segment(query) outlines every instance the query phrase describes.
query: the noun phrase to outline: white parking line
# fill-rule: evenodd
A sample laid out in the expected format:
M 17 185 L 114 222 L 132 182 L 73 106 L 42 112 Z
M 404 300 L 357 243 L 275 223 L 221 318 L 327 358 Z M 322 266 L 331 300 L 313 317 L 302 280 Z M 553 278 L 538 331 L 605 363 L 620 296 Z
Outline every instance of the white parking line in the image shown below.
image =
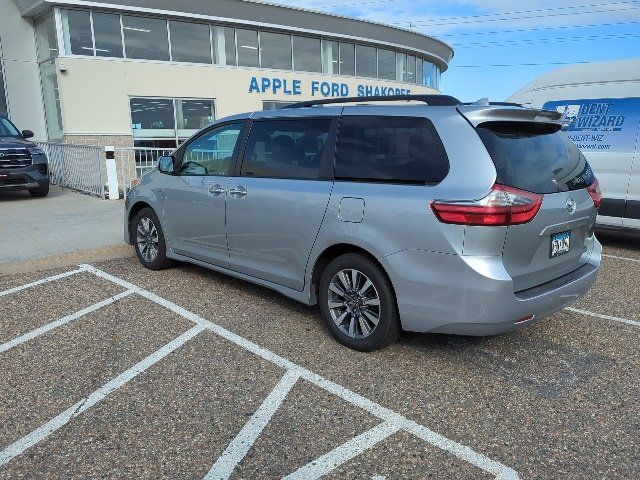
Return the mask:
M 15 347 L 33 339 L 43 334 L 67 324 L 99 309 L 114 303 L 117 301 L 130 295 L 135 292 L 132 290 L 128 290 L 119 294 L 92 305 L 60 319 L 49 323 L 20 336 L 12 340 L 6 342 L 0 345 L 0 353 L 5 352 Z
M 79 269 L 71 271 L 66 272 L 52 276 L 20 286 L 9 289 L 8 290 L 0 291 L 0 297 L 8 295 L 30 288 L 40 285 L 48 283 L 64 278 L 68 277 L 75 274 L 80 273 L 85 271 L 84 267 L 81 266 Z
M 624 318 L 612 316 L 575 308 L 571 307 L 567 307 L 565 310 L 584 315 L 598 318 L 608 320 L 614 321 L 638 327 L 640 327 L 640 322 Z
M 270 420 L 281 405 L 299 377 L 299 375 L 288 370 L 273 390 L 221 455 L 205 477 L 205 480 L 225 480 L 229 478 L 237 466 L 246 455 Z
M 78 416 L 93 406 L 159 361 L 183 345 L 204 330 L 204 326 L 196 325 L 164 346 L 113 379 L 108 382 L 85 398 L 20 439 L 7 447 L 0 452 L 0 467 L 25 451 L 65 425 L 72 419 Z
M 616 259 L 640 263 L 640 259 L 634 259 L 632 258 L 619 256 L 607 254 L 602 254 L 603 257 L 613 258 Z
M 136 286 L 128 282 L 89 265 L 82 265 L 86 270 L 127 289 L 137 289 L 136 293 L 209 330 L 244 349 L 284 369 L 298 374 L 301 378 L 334 394 L 346 401 L 367 411 L 388 423 L 415 435 L 427 442 L 503 480 L 520 478 L 516 471 L 470 448 L 433 431 L 342 386 L 333 382 L 262 347 L 159 296 Z
M 399 430 L 399 427 L 385 422 L 353 438 L 324 455 L 302 467 L 295 472 L 283 478 L 283 480 L 315 480 L 319 478 L 371 448 Z

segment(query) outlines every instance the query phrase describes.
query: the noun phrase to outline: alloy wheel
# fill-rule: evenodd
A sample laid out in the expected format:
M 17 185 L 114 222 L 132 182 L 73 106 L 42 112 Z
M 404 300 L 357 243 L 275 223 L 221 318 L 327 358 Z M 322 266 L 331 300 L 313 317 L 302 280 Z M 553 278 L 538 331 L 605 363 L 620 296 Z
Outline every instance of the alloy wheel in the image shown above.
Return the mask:
M 155 260 L 158 254 L 159 240 L 158 230 L 152 220 L 147 217 L 142 217 L 139 222 L 137 229 L 137 235 L 136 239 L 139 252 L 146 262 L 151 263 Z
M 380 298 L 373 282 L 363 273 L 355 269 L 343 269 L 334 276 L 329 284 L 328 299 L 329 312 L 334 323 L 347 335 L 352 338 L 365 338 L 372 334 L 380 320 Z

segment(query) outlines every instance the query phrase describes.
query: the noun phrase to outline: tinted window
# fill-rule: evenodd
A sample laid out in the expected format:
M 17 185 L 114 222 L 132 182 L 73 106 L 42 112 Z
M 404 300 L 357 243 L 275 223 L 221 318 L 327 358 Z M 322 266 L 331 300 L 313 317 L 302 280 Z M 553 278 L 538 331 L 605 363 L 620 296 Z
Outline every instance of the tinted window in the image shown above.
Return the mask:
M 293 36 L 294 62 L 295 70 L 299 71 L 316 72 L 321 72 L 321 44 L 320 39 L 316 39 L 307 37 L 303 37 Z
M 320 178 L 321 161 L 331 124 L 331 119 L 298 119 L 294 120 L 280 120 L 258 121 L 253 124 L 242 167 L 242 176 L 248 176 L 275 178 L 289 178 L 316 179 Z
M 2 68 L 2 63 L 0 60 L 0 115 L 6 115 L 7 113 L 7 106 L 5 94 L 4 77 L 3 71 Z
M 250 67 L 259 67 L 258 38 L 258 32 L 254 30 L 236 29 L 237 41 L 237 47 L 238 65 Z
M 236 65 L 235 32 L 233 28 L 227 27 L 212 27 L 213 46 L 215 63 L 219 65 Z
M 201 176 L 205 175 L 226 176 L 230 174 L 234 149 L 242 129 L 243 124 L 231 124 L 207 132 L 188 143 L 185 148 L 182 159 L 180 175 L 189 176 Z
M 192 135 L 202 128 L 206 127 L 214 121 L 214 102 L 211 100 L 190 100 L 176 99 L 176 117 L 178 133 L 178 137 L 187 137 Z
M 116 14 L 101 13 L 93 12 L 93 26 L 95 42 L 95 55 L 105 57 L 117 57 L 121 58 L 123 55 L 120 16 Z
M 378 74 L 379 78 L 392 80 L 396 79 L 396 55 L 394 51 L 379 49 L 378 52 Z
M 377 75 L 377 61 L 376 48 L 359 45 L 356 46 L 356 75 L 366 77 L 370 77 L 375 78 Z
M 504 122 L 490 122 L 476 129 L 493 159 L 497 172 L 497 182 L 536 193 L 544 194 L 585 188 L 593 182 L 594 177 L 591 168 L 583 155 L 568 137 L 555 126 L 526 123 Z
M 125 48 L 127 58 L 157 60 L 169 61 L 169 50 L 167 24 L 166 20 L 150 18 L 145 18 L 133 16 L 122 16 L 124 36 Z
M 411 117 L 345 116 L 341 120 L 336 158 L 335 175 L 337 179 L 380 182 L 437 183 L 444 179 L 449 169 L 449 162 L 441 141 L 431 122 L 427 119 Z
M 93 55 L 93 42 L 92 38 L 90 12 L 86 11 L 68 10 L 62 10 L 62 17 L 64 43 L 66 52 L 76 55 Z
M 292 69 L 291 36 L 284 34 L 265 32 L 260 32 L 261 63 L 263 68 L 288 69 Z
M 171 36 L 171 52 L 172 60 L 178 62 L 207 63 L 211 63 L 210 29 L 208 25 L 188 23 L 184 22 L 170 21 L 169 24 Z
M 340 75 L 355 75 L 355 45 L 351 43 L 344 43 L 340 42 L 339 46 L 340 52 Z
M 175 138 L 175 116 L 173 100 L 169 99 L 141 98 L 130 98 L 130 104 L 133 135 L 136 138 L 172 137 Z
M 17 137 L 21 137 L 20 133 L 13 125 L 8 119 L 0 117 L 0 137 L 5 136 Z

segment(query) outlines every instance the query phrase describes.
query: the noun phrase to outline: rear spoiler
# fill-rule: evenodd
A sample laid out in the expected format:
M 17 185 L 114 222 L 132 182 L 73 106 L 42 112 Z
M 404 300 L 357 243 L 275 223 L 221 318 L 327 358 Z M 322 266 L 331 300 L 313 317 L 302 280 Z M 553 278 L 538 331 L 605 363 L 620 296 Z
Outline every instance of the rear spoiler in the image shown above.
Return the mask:
M 553 124 L 560 128 L 562 126 L 563 116 L 561 113 L 553 111 L 512 106 L 494 105 L 485 106 L 475 105 L 461 105 L 456 108 L 462 116 L 463 116 L 475 127 L 488 122 L 529 122 Z

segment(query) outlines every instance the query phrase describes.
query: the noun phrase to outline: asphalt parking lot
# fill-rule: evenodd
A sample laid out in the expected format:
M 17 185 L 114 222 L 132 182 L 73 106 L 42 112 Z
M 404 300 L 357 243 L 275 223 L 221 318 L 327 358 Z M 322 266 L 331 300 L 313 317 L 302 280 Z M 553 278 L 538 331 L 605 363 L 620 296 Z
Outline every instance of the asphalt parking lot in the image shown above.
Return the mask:
M 607 235 L 601 275 L 591 293 L 572 307 L 516 333 L 487 338 L 405 334 L 397 344 L 369 355 L 344 348 L 329 337 L 316 309 L 301 305 L 265 289 L 188 264 L 160 272 L 146 271 L 132 258 L 0 277 L 0 473 L 0 478 L 316 478 L 394 479 L 399 478 L 638 478 L 640 467 L 640 354 L 640 241 Z

